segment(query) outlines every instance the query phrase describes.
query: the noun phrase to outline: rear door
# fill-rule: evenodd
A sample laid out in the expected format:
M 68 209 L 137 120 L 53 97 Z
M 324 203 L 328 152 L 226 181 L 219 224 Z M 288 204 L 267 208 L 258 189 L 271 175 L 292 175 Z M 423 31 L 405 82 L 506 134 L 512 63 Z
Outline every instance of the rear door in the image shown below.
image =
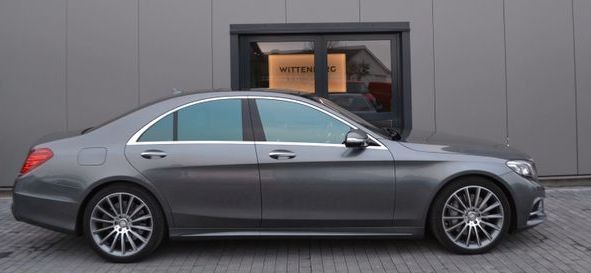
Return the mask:
M 246 99 L 228 97 L 205 100 L 188 104 L 181 108 L 165 114 L 147 127 L 137 140 L 132 139 L 126 148 L 126 155 L 131 164 L 153 183 L 159 191 L 165 195 L 171 208 L 176 228 L 235 228 L 256 227 L 260 225 L 261 208 L 259 176 Z
M 262 227 L 367 227 L 392 226 L 394 209 L 394 163 L 390 152 L 384 147 L 378 144 L 362 149 L 346 148 L 343 143 L 346 133 L 354 127 L 315 106 L 295 100 L 275 98 L 256 98 L 250 100 L 260 172 L 262 199 Z

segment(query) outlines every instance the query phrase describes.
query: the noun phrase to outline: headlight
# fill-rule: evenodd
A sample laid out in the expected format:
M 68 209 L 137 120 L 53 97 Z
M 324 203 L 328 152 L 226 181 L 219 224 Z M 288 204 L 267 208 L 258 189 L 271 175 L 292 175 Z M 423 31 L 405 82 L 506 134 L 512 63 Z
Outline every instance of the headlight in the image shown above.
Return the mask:
M 529 161 L 523 160 L 512 160 L 506 162 L 506 165 L 515 172 L 520 175 L 526 178 L 537 179 L 537 174 L 536 169 L 534 163 Z

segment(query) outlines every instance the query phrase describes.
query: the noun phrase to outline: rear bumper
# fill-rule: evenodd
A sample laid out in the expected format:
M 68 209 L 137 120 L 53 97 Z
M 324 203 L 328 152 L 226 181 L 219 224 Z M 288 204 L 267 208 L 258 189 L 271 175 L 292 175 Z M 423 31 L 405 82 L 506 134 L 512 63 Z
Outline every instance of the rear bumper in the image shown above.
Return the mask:
M 33 196 L 14 192 L 13 197 L 13 201 L 11 209 L 16 220 L 47 228 L 55 231 L 73 234 L 76 234 L 76 224 L 77 204 L 72 202 L 47 198 L 48 197 Z

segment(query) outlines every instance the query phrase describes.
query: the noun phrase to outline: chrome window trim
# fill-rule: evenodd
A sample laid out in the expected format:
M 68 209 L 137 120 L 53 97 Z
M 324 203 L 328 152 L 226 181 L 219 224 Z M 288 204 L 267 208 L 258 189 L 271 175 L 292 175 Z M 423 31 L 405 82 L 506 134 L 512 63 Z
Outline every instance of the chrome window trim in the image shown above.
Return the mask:
M 144 132 L 148 130 L 153 125 L 168 115 L 178 110 L 201 103 L 220 100 L 235 99 L 263 99 L 284 101 L 296 103 L 309 107 L 328 115 L 343 123 L 353 129 L 358 129 L 358 127 L 347 121 L 321 108 L 306 102 L 301 101 L 288 98 L 261 96 L 254 96 L 229 96 L 204 99 L 187 103 L 176 107 L 162 114 L 145 125 L 130 138 L 126 145 L 150 145 L 161 144 L 165 145 L 176 144 L 251 144 L 274 145 L 288 145 L 311 146 L 336 147 L 345 147 L 345 144 L 321 143 L 295 142 L 255 141 L 175 141 L 154 141 L 138 142 L 138 140 Z M 365 148 L 387 150 L 387 148 L 371 134 L 366 132 L 371 140 L 380 146 L 369 146 Z
M 273 97 L 259 96 L 248 96 L 249 99 L 264 99 L 284 101 L 292 102 L 307 106 L 330 116 L 334 118 L 343 123 L 349 127 L 353 129 L 359 129 L 358 127 L 347 121 L 321 108 L 303 101 L 296 100 L 288 98 Z M 380 148 L 386 149 L 386 147 L 371 134 L 366 132 L 371 140 L 378 144 Z M 280 143 L 305 143 L 307 142 L 278 142 Z M 341 145 L 344 147 L 346 146 L 343 144 L 329 144 L 332 145 Z M 328 144 L 326 143 L 316 143 L 319 144 Z M 370 147 L 378 147 L 376 146 L 367 146 Z M 271 141 L 267 143 L 272 143 Z M 315 142 L 311 144 L 316 144 Z
M 127 145 L 145 144 L 152 142 L 152 143 L 157 142 L 158 144 L 162 144 L 162 142 L 168 142 L 166 141 L 160 141 L 138 142 L 138 140 L 145 131 L 146 131 L 153 125 L 168 115 L 174 112 L 182 109 L 187 107 L 202 103 L 213 101 L 231 99 L 244 99 L 248 96 L 227 96 L 224 97 L 209 98 L 191 102 L 179 106 L 168 111 L 154 119 L 145 125 L 139 130 L 128 140 Z M 177 143 L 181 141 L 169 141 Z M 235 142 L 241 142 L 239 141 L 232 141 Z
M 253 141 L 147 141 L 145 142 L 141 142 L 129 143 L 126 145 L 166 145 L 177 144 L 181 145 L 192 144 L 249 144 L 251 145 L 256 143 Z
M 130 143 L 127 145 L 170 145 L 203 144 L 217 144 L 215 145 L 223 144 L 238 145 L 242 144 L 255 145 L 274 145 L 297 146 L 306 146 L 329 147 L 344 148 L 349 149 L 343 144 L 321 143 L 297 142 L 280 142 L 258 141 L 151 141 L 149 142 L 142 142 Z M 385 147 L 379 146 L 369 146 L 364 148 L 368 149 L 372 149 L 387 150 Z

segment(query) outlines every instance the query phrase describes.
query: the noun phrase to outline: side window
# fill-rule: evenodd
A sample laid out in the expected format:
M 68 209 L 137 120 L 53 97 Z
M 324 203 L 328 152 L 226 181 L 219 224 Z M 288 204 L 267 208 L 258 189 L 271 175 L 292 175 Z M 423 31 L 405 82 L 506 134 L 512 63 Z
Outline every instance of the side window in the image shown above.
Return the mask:
M 159 141 L 173 141 L 173 124 L 174 120 L 173 118 L 173 114 L 169 114 L 157 122 L 142 134 L 138 141 L 140 142 Z
M 217 100 L 193 105 L 182 109 L 178 111 L 178 130 L 177 135 L 179 141 L 243 141 L 241 99 L 225 99 L 223 100 Z
M 316 109 L 300 104 L 292 102 L 276 100 L 257 99 L 256 103 L 264 132 L 266 141 L 283 142 L 327 143 L 330 144 L 341 144 L 344 140 L 346 133 L 351 129 L 346 124 Z
M 242 115 L 241 99 L 224 99 L 200 103 L 186 107 L 168 115 L 157 122 L 144 132 L 138 140 L 139 142 L 154 141 L 243 141 Z

